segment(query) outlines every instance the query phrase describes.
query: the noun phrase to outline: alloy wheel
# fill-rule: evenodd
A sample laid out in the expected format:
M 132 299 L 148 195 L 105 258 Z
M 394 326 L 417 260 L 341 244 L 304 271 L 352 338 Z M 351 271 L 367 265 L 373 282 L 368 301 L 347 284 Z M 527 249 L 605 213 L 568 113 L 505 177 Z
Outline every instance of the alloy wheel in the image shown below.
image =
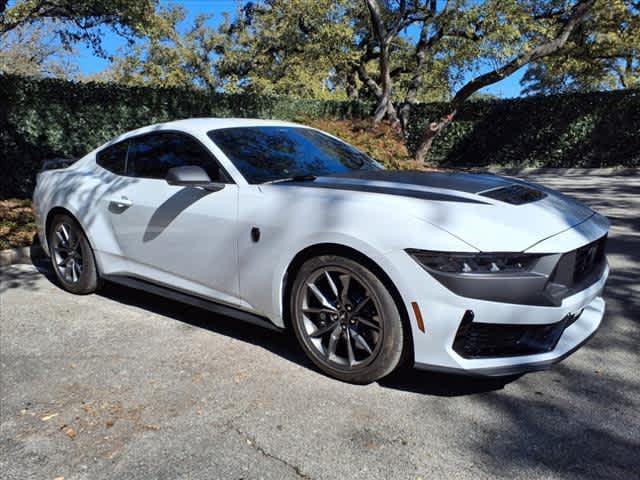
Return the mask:
M 336 368 L 347 370 L 352 370 L 369 364 L 376 356 L 380 348 L 383 331 L 383 324 L 380 313 L 382 309 L 372 289 L 363 278 L 344 268 L 333 266 L 313 271 L 303 284 L 298 306 L 303 325 L 302 331 L 305 336 L 305 341 L 314 351 L 318 358 Z
M 67 222 L 62 222 L 56 226 L 54 232 L 52 249 L 54 261 L 57 269 L 61 277 L 70 284 L 74 284 L 78 283 L 82 275 L 83 269 L 83 256 L 80 235 Z

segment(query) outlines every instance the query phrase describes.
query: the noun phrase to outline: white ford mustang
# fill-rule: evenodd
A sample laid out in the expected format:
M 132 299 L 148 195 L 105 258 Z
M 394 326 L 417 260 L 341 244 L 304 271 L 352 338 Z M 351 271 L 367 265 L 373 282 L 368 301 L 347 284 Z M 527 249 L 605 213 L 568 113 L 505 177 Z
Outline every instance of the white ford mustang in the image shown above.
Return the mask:
M 94 292 L 103 279 L 146 290 L 274 329 L 291 327 L 305 353 L 322 371 L 345 381 L 364 383 L 384 377 L 406 360 L 419 368 L 486 375 L 505 375 L 544 368 L 572 353 L 596 331 L 604 314 L 602 291 L 609 272 L 604 252 L 608 220 L 586 207 L 549 189 L 511 178 L 463 173 L 387 171 L 360 151 L 321 131 L 292 123 L 239 119 L 191 119 L 146 127 L 121 135 L 65 168 L 44 170 L 38 176 L 34 200 L 40 239 L 63 288 L 78 294 Z

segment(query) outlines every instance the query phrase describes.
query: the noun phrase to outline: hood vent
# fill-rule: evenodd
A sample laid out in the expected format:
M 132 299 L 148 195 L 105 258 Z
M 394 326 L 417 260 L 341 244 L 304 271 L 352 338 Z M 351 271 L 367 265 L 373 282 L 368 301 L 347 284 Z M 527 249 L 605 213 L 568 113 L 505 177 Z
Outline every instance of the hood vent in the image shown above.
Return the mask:
M 523 185 L 513 184 L 509 186 L 496 188 L 479 194 L 480 195 L 514 205 L 521 205 L 534 202 L 544 198 L 548 195 L 541 191 Z

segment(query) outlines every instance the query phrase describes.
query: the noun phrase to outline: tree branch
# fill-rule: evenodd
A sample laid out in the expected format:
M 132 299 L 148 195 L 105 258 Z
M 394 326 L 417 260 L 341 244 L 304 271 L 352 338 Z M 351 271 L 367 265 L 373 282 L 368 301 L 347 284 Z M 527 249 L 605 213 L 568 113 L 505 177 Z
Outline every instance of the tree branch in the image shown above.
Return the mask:
M 497 82 L 510 75 L 523 66 L 527 64 L 558 52 L 566 43 L 570 35 L 578 24 L 582 22 L 589 12 L 595 0 L 584 0 L 576 4 L 571 15 L 557 36 L 533 49 L 529 52 L 521 55 L 501 67 L 481 75 L 473 79 L 463 86 L 456 94 L 451 102 L 453 112 L 457 111 L 463 102 L 479 89 Z
M 374 35 L 378 41 L 380 45 L 387 43 L 386 27 L 385 26 L 382 17 L 381 7 L 378 0 L 365 0 L 365 3 L 369 12 L 369 17 L 371 21 Z
M 403 27 L 404 22 L 407 12 L 406 0 L 400 0 L 399 9 L 395 16 L 395 19 L 392 24 L 387 34 L 388 37 L 395 37 L 398 33 Z
M 381 98 L 383 96 L 383 92 L 382 88 L 378 84 L 366 71 L 365 65 L 361 63 L 358 67 L 357 72 L 360 79 L 373 93 L 377 98 Z
M 424 68 L 426 53 L 445 36 L 444 31 L 445 27 L 443 24 L 430 38 L 428 35 L 430 27 L 429 23 L 425 22 L 422 26 L 414 55 L 416 64 L 402 105 L 399 110 L 403 129 L 408 122 L 409 113 L 411 108 L 417 101 L 418 92 L 424 76 Z M 430 11 L 433 19 L 435 19 L 437 4 L 435 0 L 430 0 Z M 446 2 L 442 12 L 438 18 L 443 18 L 449 14 L 449 3 Z

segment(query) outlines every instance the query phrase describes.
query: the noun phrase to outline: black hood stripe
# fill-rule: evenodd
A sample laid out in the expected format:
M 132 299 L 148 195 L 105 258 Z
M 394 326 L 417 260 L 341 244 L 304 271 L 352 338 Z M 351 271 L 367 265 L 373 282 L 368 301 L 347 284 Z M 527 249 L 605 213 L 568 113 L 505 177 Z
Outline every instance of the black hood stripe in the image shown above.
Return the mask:
M 321 177 L 322 180 L 334 178 L 373 181 L 391 182 L 397 184 L 413 185 L 423 187 L 435 188 L 475 194 L 492 189 L 513 184 L 512 180 L 491 174 L 479 174 L 460 172 L 411 171 L 406 170 L 358 170 Z
M 291 182 L 278 184 L 278 186 L 299 186 L 313 188 L 320 188 L 361 192 L 368 193 L 375 193 L 393 195 L 435 201 L 443 201 L 480 204 L 488 205 L 489 203 L 478 200 L 452 195 L 433 192 L 391 187 L 387 187 L 359 184 L 329 183 L 323 180 L 322 182 Z

